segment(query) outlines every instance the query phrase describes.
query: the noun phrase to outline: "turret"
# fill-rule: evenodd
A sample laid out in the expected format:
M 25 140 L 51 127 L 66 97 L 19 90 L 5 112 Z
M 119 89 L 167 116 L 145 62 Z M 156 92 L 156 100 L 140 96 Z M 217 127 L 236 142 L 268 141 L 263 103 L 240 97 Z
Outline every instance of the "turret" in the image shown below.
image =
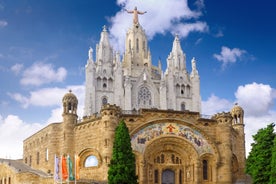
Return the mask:
M 70 91 L 66 94 L 64 96 L 62 100 L 63 106 L 63 115 L 62 113 L 63 119 L 61 135 L 63 141 L 61 144 L 61 154 L 69 154 L 73 159 L 74 151 L 74 128 L 77 122 L 77 117 L 78 119 L 77 112 L 78 100 L 76 96 L 73 94 L 71 90 L 68 90 Z
M 93 114 L 95 110 L 95 79 L 94 81 L 96 69 L 95 68 L 95 64 L 93 60 L 93 50 L 90 46 L 90 48 L 88 52 L 88 58 L 87 63 L 85 67 L 85 71 L 86 73 L 85 78 L 86 76 L 85 83 L 85 103 L 84 112 L 84 116 L 89 116 Z
M 181 47 L 179 37 L 176 35 L 174 40 L 172 50 L 169 55 L 167 59 L 167 68 L 168 70 L 176 72 L 183 71 L 185 72 L 186 70 L 186 57 Z
M 192 85 L 192 110 L 197 112 L 201 112 L 201 104 L 200 87 L 200 79 L 196 65 L 196 61 L 194 57 L 193 57 L 191 62 L 192 68 L 192 70 L 190 76 L 191 81 Z
M 113 50 L 109 42 L 109 36 L 105 25 L 101 34 L 100 40 L 96 47 L 96 62 L 100 64 L 107 63 L 111 63 L 112 65 L 113 57 Z
M 234 107 L 232 108 L 231 113 L 231 114 L 233 118 L 233 124 L 244 124 L 243 120 L 244 116 L 244 110 L 236 103 Z
M 233 141 L 233 149 L 235 157 L 237 161 L 237 169 L 235 174 L 235 178 L 239 178 L 239 180 L 245 180 L 245 176 L 244 174 L 246 157 L 244 156 L 246 155 L 245 148 L 245 142 L 244 123 L 244 110 L 236 103 L 232 109 L 231 111 L 232 121 L 232 125 L 234 129 L 235 129 L 237 133 L 235 138 Z
M 102 107 L 101 112 L 100 112 L 102 119 L 104 130 L 104 132 L 101 137 L 103 142 L 103 146 L 101 151 L 103 159 L 103 163 L 105 164 L 105 167 L 108 167 L 108 164 L 110 164 L 111 156 L 112 158 L 113 145 L 115 130 L 118 124 L 121 111 L 121 110 L 118 106 L 114 105 L 107 104 L 103 106 Z
M 77 117 L 77 108 L 78 102 L 77 98 L 72 92 L 72 90 L 69 90 L 69 93 L 66 93 L 63 98 L 62 100 L 63 106 L 63 117 L 69 115 L 75 117 Z

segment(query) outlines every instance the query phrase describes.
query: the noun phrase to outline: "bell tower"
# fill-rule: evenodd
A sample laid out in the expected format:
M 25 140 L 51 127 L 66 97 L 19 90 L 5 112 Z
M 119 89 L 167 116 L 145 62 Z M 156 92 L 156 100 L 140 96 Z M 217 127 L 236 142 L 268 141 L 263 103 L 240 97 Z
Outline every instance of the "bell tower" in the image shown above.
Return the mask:
M 74 129 L 77 122 L 77 117 L 78 119 L 77 113 L 77 109 L 78 101 L 77 97 L 73 94 L 71 90 L 68 90 L 70 91 L 66 94 L 64 96 L 62 100 L 63 106 L 63 112 L 62 117 L 63 115 L 63 120 L 61 134 L 61 140 L 63 140 L 61 143 L 61 154 L 69 154 L 73 159 L 74 151 Z
M 148 47 L 147 38 L 144 30 L 140 24 L 138 20 L 138 14 L 143 14 L 147 12 L 141 12 L 137 10 L 137 6 L 131 11 L 127 10 L 128 13 L 132 13 L 133 15 L 133 23 L 132 27 L 130 27 L 126 35 L 125 46 L 125 52 L 123 60 L 123 64 L 124 72 L 126 75 L 130 75 L 134 77 L 138 77 L 141 73 L 142 72 L 144 67 L 149 68 L 152 66 L 151 55 Z
M 237 178 L 244 179 L 245 181 L 244 174 L 246 158 L 245 155 L 246 155 L 245 148 L 245 142 L 244 123 L 244 110 L 236 103 L 232 109 L 231 111 L 232 121 L 232 125 L 235 130 L 236 130 L 237 134 L 233 144 L 233 150 L 238 164 L 236 164 L 237 166 L 237 172 L 235 176 Z

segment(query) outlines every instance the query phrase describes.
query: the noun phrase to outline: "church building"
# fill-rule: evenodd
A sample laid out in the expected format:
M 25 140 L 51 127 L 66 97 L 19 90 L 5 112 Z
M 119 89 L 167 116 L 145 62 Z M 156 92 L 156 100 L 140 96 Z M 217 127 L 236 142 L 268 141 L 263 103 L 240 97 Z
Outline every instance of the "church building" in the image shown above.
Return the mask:
M 85 97 L 84 117 L 78 117 L 77 111 L 78 105 L 78 97 L 70 90 L 62 99 L 63 109 L 63 121 L 50 124 L 24 140 L 23 160 L 16 160 L 0 159 L 0 184 L 21 183 L 34 183 L 46 184 L 54 183 L 55 167 L 55 156 L 69 155 L 73 161 L 76 154 L 80 160 L 78 183 L 107 183 L 109 166 L 112 155 L 113 142 L 115 130 L 120 120 L 124 120 L 129 130 L 133 152 L 136 160 L 136 170 L 139 184 L 246 184 L 245 165 L 244 111 L 240 106 L 236 105 L 227 112 L 218 113 L 208 117 L 201 114 L 200 78 L 195 57 L 191 61 L 191 68 L 186 68 L 186 55 L 182 50 L 179 38 L 177 34 L 172 42 L 172 48 L 167 58 L 165 71 L 162 70 L 162 64 L 160 60 L 157 67 L 153 65 L 150 50 L 145 31 L 135 15 L 136 8 L 133 12 L 135 21 L 130 25 L 125 38 L 125 50 L 122 56 L 114 51 L 109 41 L 109 34 L 106 26 L 102 30 L 99 43 L 97 44 L 94 53 L 91 47 L 88 52 L 88 58 L 86 66 Z

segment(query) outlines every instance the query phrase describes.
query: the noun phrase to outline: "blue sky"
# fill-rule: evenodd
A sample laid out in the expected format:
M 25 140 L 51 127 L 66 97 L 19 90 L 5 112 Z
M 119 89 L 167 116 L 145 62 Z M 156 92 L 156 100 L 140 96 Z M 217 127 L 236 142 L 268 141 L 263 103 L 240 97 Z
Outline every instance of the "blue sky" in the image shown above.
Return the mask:
M 107 25 L 114 48 L 122 53 L 124 49 L 124 38 L 126 30 L 132 23 L 132 16 L 123 11 L 124 8 L 133 9 L 136 5 L 140 11 L 148 11 L 143 15 L 139 16 L 139 21 L 145 30 L 149 40 L 153 63 L 157 66 L 157 61 L 161 58 L 163 70 L 166 68 L 166 60 L 171 49 L 175 33 L 180 36 L 182 49 L 186 54 L 188 71 L 191 67 L 190 63 L 192 56 L 196 58 L 201 81 L 202 114 L 211 114 L 230 110 L 236 101 L 245 109 L 247 152 L 250 148 L 251 136 L 260 128 L 265 127 L 268 123 L 275 122 L 276 116 L 275 98 L 276 78 L 275 46 L 276 38 L 275 34 L 276 30 L 275 20 L 276 14 L 271 0 L 257 1 L 222 0 L 218 1 L 190 0 L 119 0 L 115 1 L 105 0 L 12 0 L 14 1 L 0 0 L 0 80 L 1 84 L 0 93 L 0 157 L 9 158 L 18 158 L 22 156 L 22 141 L 36 131 L 50 123 L 61 121 L 61 98 L 70 88 L 79 97 L 79 116 L 82 115 L 84 96 L 84 85 L 85 78 L 84 67 L 86 63 L 88 50 L 90 46 L 94 49 L 99 40 L 103 25 Z

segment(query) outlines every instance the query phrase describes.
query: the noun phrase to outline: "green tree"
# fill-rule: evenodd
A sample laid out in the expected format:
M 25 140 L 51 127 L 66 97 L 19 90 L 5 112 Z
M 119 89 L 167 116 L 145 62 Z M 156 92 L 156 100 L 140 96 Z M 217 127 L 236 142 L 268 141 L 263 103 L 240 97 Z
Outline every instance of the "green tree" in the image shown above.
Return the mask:
M 133 152 L 132 153 L 131 141 L 128 129 L 124 121 L 122 120 L 117 127 L 115 131 L 115 136 L 113 146 L 113 152 L 108 173 L 108 183 L 111 184 L 137 184 L 137 178 L 135 170 L 135 156 Z
M 272 156 L 273 142 L 275 138 L 274 127 L 275 125 L 272 123 L 265 128 L 259 130 L 253 137 L 254 142 L 251 144 L 252 148 L 247 159 L 246 164 L 246 173 L 248 173 L 252 178 L 254 184 L 268 184 L 270 180 L 271 172 L 271 164 Z
M 274 141 L 272 152 L 271 168 L 270 183 L 271 184 L 275 184 L 276 182 L 276 138 L 275 136 Z

